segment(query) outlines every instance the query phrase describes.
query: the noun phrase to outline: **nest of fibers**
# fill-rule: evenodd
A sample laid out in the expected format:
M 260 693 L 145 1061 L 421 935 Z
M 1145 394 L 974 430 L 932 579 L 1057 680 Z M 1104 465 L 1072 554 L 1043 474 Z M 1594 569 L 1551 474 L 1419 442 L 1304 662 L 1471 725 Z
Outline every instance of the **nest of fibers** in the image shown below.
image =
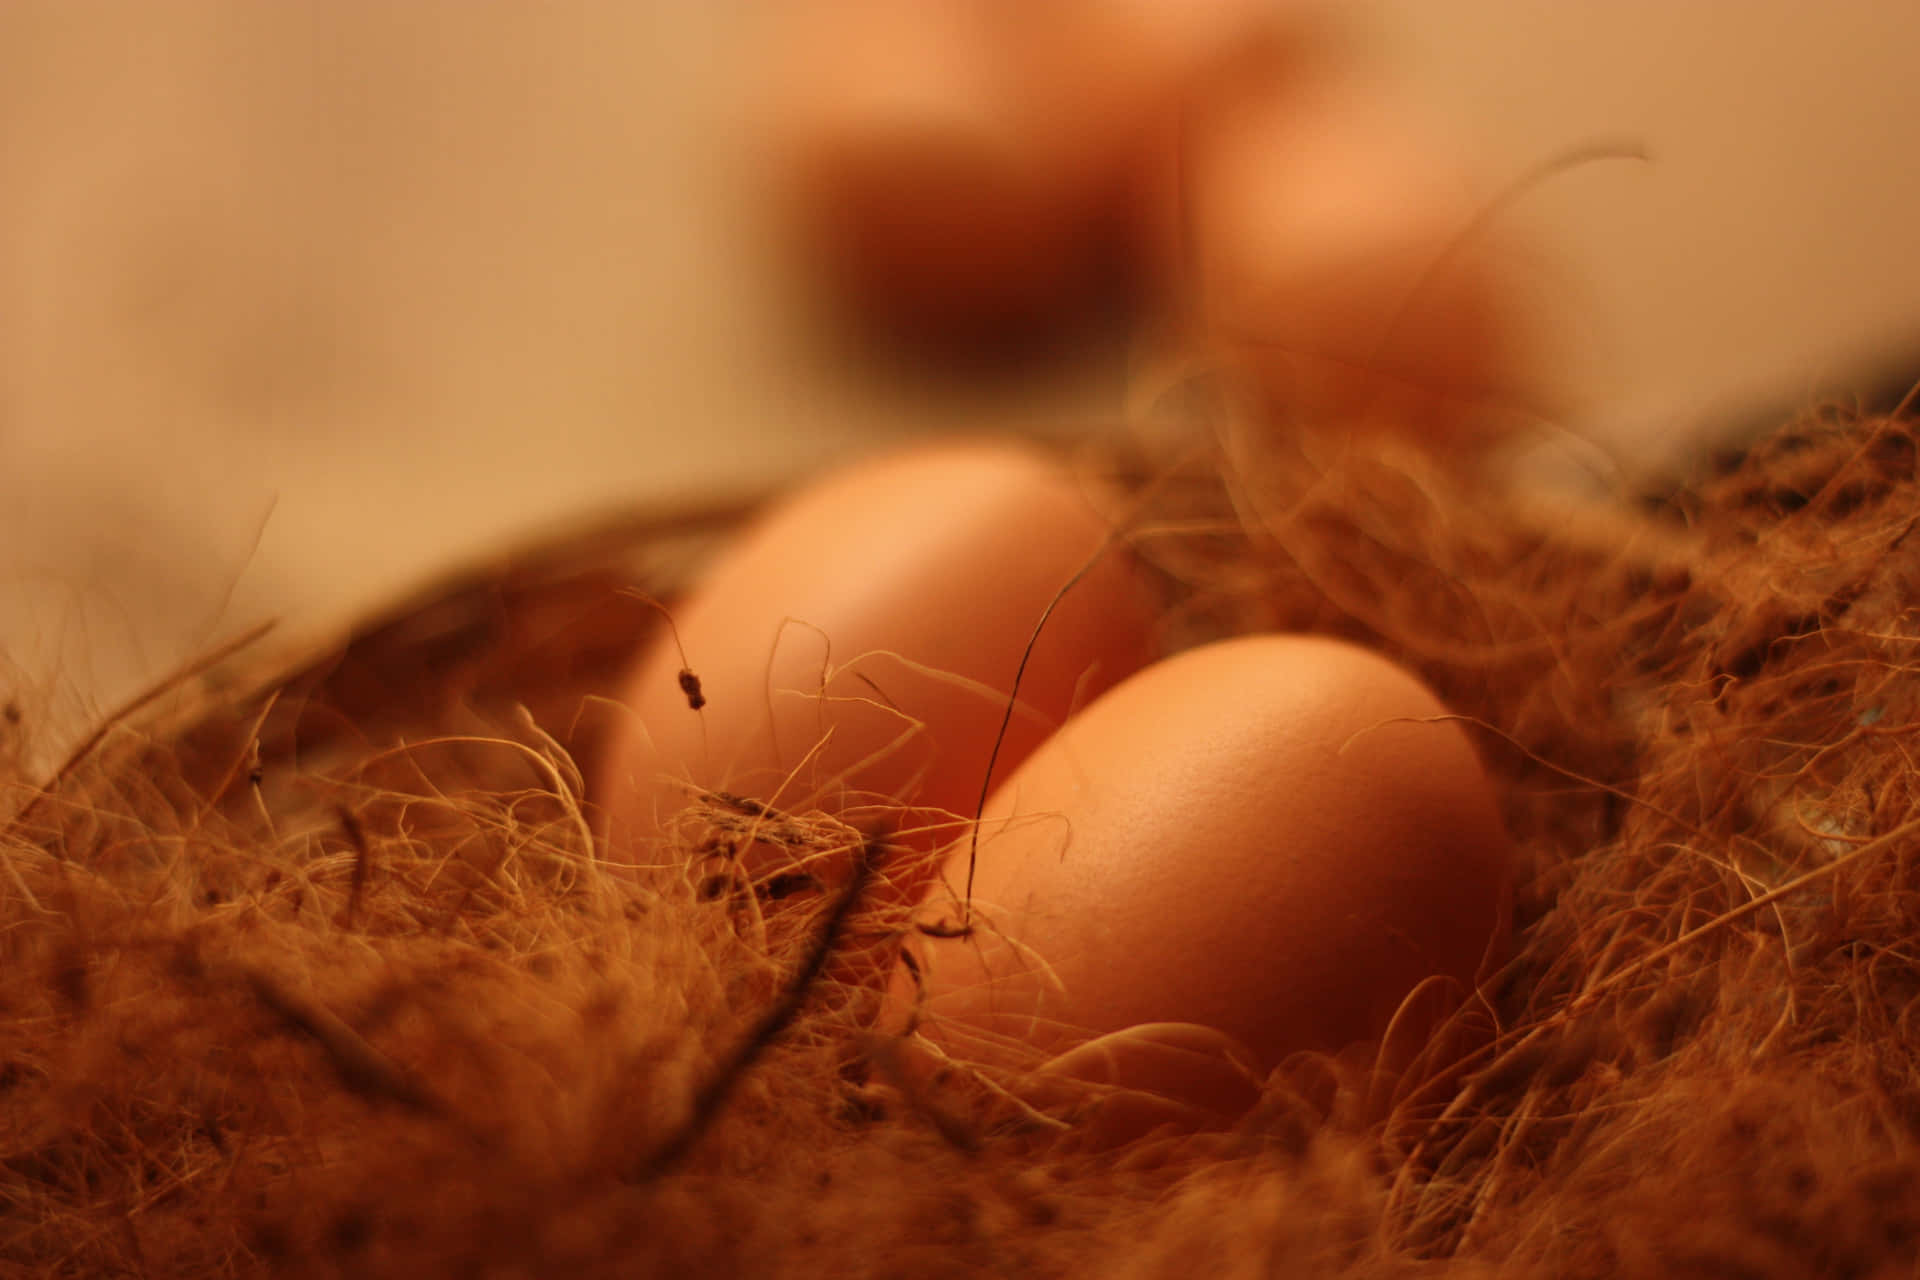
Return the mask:
M 1169 646 L 1247 630 L 1316 630 L 1364 641 L 1417 670 L 1472 727 L 1521 851 L 1514 958 L 1491 989 L 1500 1029 L 1444 1090 L 1411 1091 L 1383 1110 L 1339 1063 L 1299 1059 L 1274 1072 L 1261 1105 L 1229 1132 L 1156 1132 L 1113 1151 L 988 1089 L 907 1085 L 822 952 L 850 930 L 884 928 L 865 901 L 797 900 L 775 926 L 737 902 L 647 888 L 602 868 L 582 782 L 616 713 L 604 696 L 660 616 L 633 588 L 668 597 L 742 513 L 718 508 L 569 537 L 441 585 L 315 655 L 215 654 L 105 725 L 50 778 L 6 765 L 0 834 L 0 1273 L 39 1276 L 1288 1276 L 1910 1275 L 1920 1252 L 1920 616 L 1920 432 L 1905 420 L 1829 415 L 1797 423 L 1657 503 L 1569 520 L 1380 457 L 1126 468 L 1154 485 L 1138 548 L 1167 585 Z

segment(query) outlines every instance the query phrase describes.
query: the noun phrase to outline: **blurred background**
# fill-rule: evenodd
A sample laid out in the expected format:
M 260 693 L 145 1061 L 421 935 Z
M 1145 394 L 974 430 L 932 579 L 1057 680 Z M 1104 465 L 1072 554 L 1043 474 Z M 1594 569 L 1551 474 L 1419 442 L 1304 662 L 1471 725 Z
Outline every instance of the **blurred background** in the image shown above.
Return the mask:
M 936 400 L 824 361 L 779 284 L 736 140 L 749 5 L 727 1 L 482 3 L 448 0 L 9 0 L 0 6 L 0 643 L 26 717 L 71 726 L 218 639 L 271 615 L 296 631 L 346 620 L 448 565 L 601 511 L 755 487 L 876 440 L 964 425 L 1110 424 L 1126 400 L 1125 360 L 1101 353 L 1011 385 Z M 1892 385 L 1920 349 L 1920 257 L 1909 248 L 1920 188 L 1920 87 L 1908 68 L 1920 11 L 1875 0 L 1750 0 L 1739 6 L 1621 0 L 1348 0 L 1345 18 L 1418 109 L 1452 130 L 1493 187 L 1586 142 L 1622 139 L 1645 147 L 1652 162 L 1585 165 L 1529 193 L 1510 214 L 1552 259 L 1553 343 L 1567 432 L 1638 468 L 1825 395 Z

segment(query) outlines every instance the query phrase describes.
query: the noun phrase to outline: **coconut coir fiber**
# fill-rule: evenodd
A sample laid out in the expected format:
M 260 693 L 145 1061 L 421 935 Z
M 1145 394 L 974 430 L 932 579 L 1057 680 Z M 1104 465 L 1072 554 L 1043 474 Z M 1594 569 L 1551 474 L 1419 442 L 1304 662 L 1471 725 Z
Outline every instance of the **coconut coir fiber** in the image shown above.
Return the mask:
M 1371 643 L 1418 669 L 1474 726 L 1523 854 L 1516 957 L 1492 991 L 1501 1033 L 1442 1088 L 1381 1091 L 1348 1065 L 1293 1061 L 1233 1133 L 1156 1135 L 1116 1152 L 1088 1148 L 1070 1120 L 1008 1103 L 983 1076 L 908 1086 L 864 1026 L 866 998 L 834 986 L 822 950 L 899 923 L 862 899 L 706 875 L 663 893 L 600 872 L 580 781 L 615 710 L 597 698 L 659 616 L 625 587 L 669 591 L 736 513 L 696 513 L 542 547 L 431 592 L 318 656 L 266 676 L 243 654 L 195 672 L 106 730 L 46 787 L 9 770 L 0 861 L 0 1268 L 19 1275 L 954 1276 L 1908 1274 L 1920 1243 L 1920 787 L 1916 783 L 1920 453 L 1911 423 L 1832 416 L 1801 422 L 1663 502 L 1582 521 L 1548 517 L 1388 459 L 1281 457 L 1162 476 L 1134 542 L 1168 587 L 1167 643 L 1256 628 L 1322 629 Z M 723 869 L 733 842 L 859 840 L 823 816 L 751 814 L 717 796 L 695 857 Z

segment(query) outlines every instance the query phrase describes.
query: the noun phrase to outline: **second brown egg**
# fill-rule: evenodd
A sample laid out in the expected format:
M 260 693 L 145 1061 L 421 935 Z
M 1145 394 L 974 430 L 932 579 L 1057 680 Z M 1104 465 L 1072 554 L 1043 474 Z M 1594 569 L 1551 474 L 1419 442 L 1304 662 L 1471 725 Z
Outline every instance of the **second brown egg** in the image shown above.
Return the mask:
M 972 441 L 920 447 L 846 468 L 776 504 L 721 556 L 692 595 L 670 604 L 678 633 L 657 636 L 625 684 L 625 715 L 595 788 L 615 863 L 657 861 L 679 814 L 701 793 L 722 790 L 787 813 L 824 812 L 861 827 L 884 826 L 902 842 L 931 850 L 957 835 L 987 786 L 989 762 L 1004 777 L 1076 709 L 1153 658 L 1154 599 L 1123 545 L 1112 537 L 1115 496 L 1080 480 L 1036 447 L 1005 441 Z M 679 679 L 683 663 L 698 678 L 706 704 L 695 710 Z M 1024 656 L 1027 661 L 1011 716 L 1007 708 Z

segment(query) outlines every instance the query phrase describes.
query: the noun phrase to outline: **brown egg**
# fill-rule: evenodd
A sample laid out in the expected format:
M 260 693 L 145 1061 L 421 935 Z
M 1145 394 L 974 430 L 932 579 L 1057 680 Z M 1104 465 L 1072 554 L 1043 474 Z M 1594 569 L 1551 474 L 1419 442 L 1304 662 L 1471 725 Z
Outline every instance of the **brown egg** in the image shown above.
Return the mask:
M 1486 776 L 1463 730 L 1419 680 L 1381 656 L 1330 638 L 1267 635 L 1228 640 L 1183 653 L 1138 673 L 1079 714 L 995 792 L 982 817 L 968 937 L 920 937 L 912 943 L 925 986 L 918 1029 L 954 1056 L 1007 1064 L 1058 1054 L 1048 1071 L 1153 1093 L 1213 1121 L 1232 1116 L 1253 1101 L 1256 1079 L 1291 1054 L 1378 1043 L 1409 994 L 1436 977 L 1452 988 L 1450 1000 L 1423 1003 L 1394 1040 L 1420 1036 L 1482 978 L 1503 947 L 1509 919 L 1511 853 Z M 925 914 L 957 921 L 969 851 L 953 853 Z M 914 986 L 904 972 L 895 979 L 888 1025 L 899 1026 Z
M 1162 211 L 1160 257 L 1209 343 L 1242 373 L 1269 414 L 1295 428 L 1385 427 L 1409 430 L 1446 444 L 1479 444 L 1508 425 L 1513 407 L 1533 394 L 1512 278 L 1513 250 L 1502 223 L 1475 224 L 1488 198 L 1470 184 L 1458 146 L 1399 107 L 1390 91 L 1326 52 L 1308 48 L 1243 67 L 1197 106 L 1179 154 L 1167 160 L 1164 179 L 1181 211 Z
M 1266 0 L 1207 0 L 1196 4 L 1101 0 L 1012 5 L 991 0 L 811 0 L 779 8 L 772 19 L 759 114 L 773 190 L 823 276 L 879 326 L 907 336 L 974 343 L 1065 324 L 1114 280 L 1119 194 L 1143 135 L 1172 114 L 1197 80 L 1266 25 L 1275 10 Z
M 1023 652 L 1054 596 L 1084 570 L 1039 633 L 995 768 L 1002 778 L 1075 709 L 1152 658 L 1152 597 L 1124 546 L 1109 540 L 1112 496 L 1084 484 L 1035 447 L 979 440 L 924 446 L 836 471 L 771 509 L 719 558 L 692 596 L 671 605 L 680 644 L 663 632 L 640 659 L 622 693 L 631 714 L 617 734 L 594 794 L 607 816 L 614 862 L 652 860 L 652 844 L 700 789 L 722 789 L 794 814 L 820 810 L 858 824 L 907 825 L 902 841 L 933 849 L 975 812 Z M 683 652 L 706 703 L 692 710 L 680 680 Z
M 981 6 L 966 3 L 894 4 L 878 0 L 832 0 L 783 8 L 776 16 L 760 110 L 772 188 L 809 266 L 860 319 L 919 338 L 973 340 L 1001 325 L 1023 328 L 1058 308 L 1091 270 L 1087 252 L 1072 234 L 1083 217 L 1073 179 L 1025 132 L 1010 69 Z

